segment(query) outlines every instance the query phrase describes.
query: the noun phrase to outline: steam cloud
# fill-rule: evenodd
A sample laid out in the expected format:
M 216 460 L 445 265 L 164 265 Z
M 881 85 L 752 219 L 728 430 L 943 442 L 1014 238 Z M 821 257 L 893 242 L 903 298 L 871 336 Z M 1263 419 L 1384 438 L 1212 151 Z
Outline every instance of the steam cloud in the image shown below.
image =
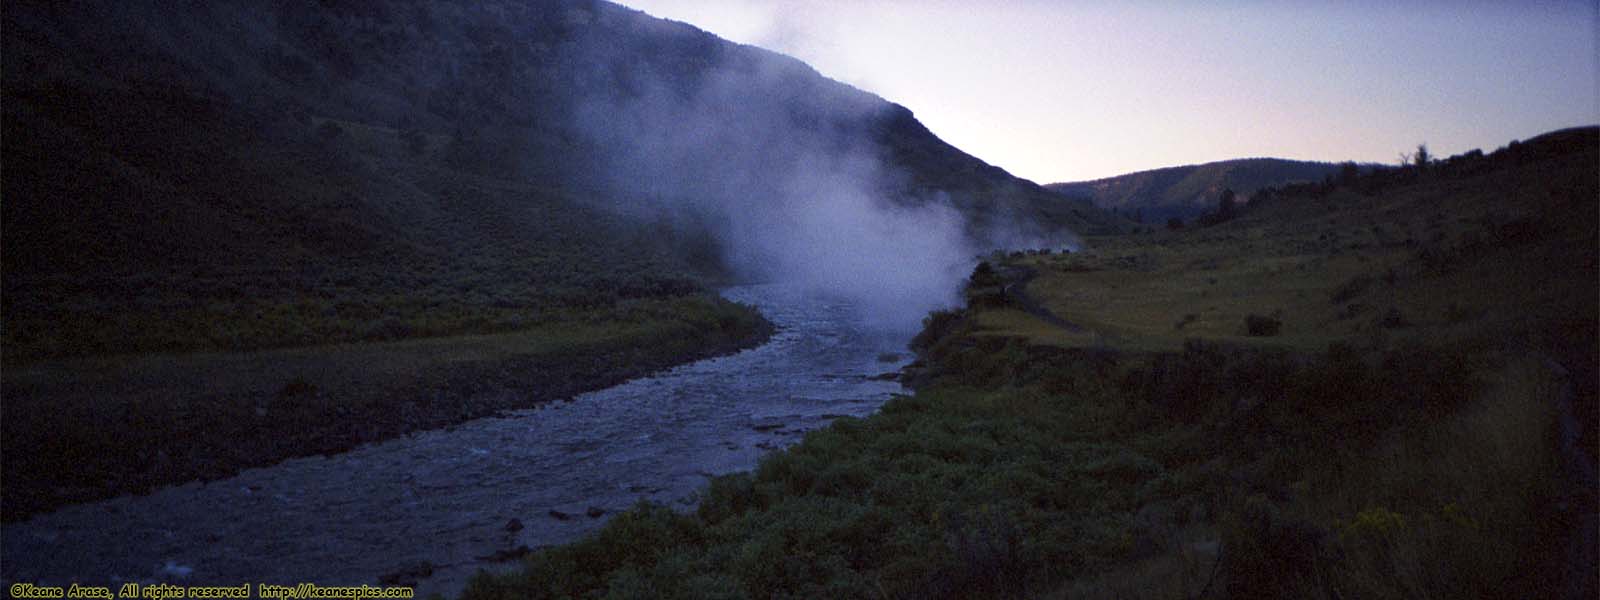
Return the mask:
M 895 107 L 877 97 L 820 77 L 796 60 L 744 47 L 745 52 L 727 53 L 713 67 L 691 75 L 667 75 L 640 64 L 619 77 L 619 91 L 587 99 L 575 113 L 579 131 L 600 150 L 604 166 L 597 177 L 610 196 L 629 203 L 610 208 L 642 218 L 710 228 L 727 263 L 741 276 L 757 280 L 797 283 L 811 291 L 845 299 L 860 309 L 868 326 L 899 331 L 912 331 L 929 310 L 953 305 L 979 248 L 968 233 L 969 223 L 941 197 L 905 197 L 904 175 L 888 164 L 869 129 L 875 115 Z

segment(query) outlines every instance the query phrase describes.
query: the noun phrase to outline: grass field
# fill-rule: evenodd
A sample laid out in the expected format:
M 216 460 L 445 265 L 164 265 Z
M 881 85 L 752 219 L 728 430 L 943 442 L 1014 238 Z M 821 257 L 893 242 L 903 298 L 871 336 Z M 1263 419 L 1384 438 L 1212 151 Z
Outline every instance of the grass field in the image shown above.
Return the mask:
M 1544 328 L 1569 325 L 1579 330 L 1597 314 L 1592 261 L 1578 250 L 1596 245 L 1592 198 L 1585 197 L 1594 184 L 1578 156 L 1568 156 L 1566 164 L 1544 165 L 1473 179 L 1441 179 L 1374 196 L 1347 188 L 1260 209 L 1222 227 L 1088 240 L 1088 251 L 1069 255 L 1027 256 L 1014 260 L 1041 273 L 1027 288 L 1049 311 L 1127 346 L 1176 349 L 1191 336 L 1311 351 L 1335 341 L 1373 342 L 1373 338 L 1451 343 L 1513 338 L 1536 342 L 1557 334 Z M 1275 336 L 1249 336 L 1245 320 L 1252 314 L 1282 322 Z M 994 323 L 993 331 L 1029 334 L 1024 323 L 1013 330 Z

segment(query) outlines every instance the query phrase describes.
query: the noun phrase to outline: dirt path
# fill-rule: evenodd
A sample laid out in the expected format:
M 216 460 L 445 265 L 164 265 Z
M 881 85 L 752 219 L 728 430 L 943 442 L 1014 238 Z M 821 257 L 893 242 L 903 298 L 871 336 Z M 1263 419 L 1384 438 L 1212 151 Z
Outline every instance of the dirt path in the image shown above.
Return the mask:
M 1085 332 L 1084 328 L 1059 317 L 1043 306 L 1026 292 L 1028 284 L 1038 276 L 1038 271 L 1030 267 L 1011 265 L 1002 265 L 996 269 L 1005 280 L 1012 281 L 1003 287 L 1003 295 L 1018 308 L 1052 325 L 1074 333 Z

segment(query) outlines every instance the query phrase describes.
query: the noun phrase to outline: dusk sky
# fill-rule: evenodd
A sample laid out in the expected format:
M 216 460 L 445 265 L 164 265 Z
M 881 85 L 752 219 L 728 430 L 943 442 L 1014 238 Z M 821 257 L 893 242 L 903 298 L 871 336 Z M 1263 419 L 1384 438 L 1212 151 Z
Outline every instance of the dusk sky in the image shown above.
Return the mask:
M 1554 129 L 1600 122 L 1600 76 L 1596 40 L 1600 25 L 1593 2 L 1244 2 L 1217 4 L 1146 2 L 1047 2 L 691 0 L 625 0 L 621 3 L 659 17 L 686 22 L 730 40 L 760 46 L 799 58 L 827 75 L 906 106 L 941 138 L 984 160 L 1039 183 L 1090 179 L 1161 167 L 1257 156 L 1392 163 L 1424 141 L 1440 157 L 1480 148 L 1486 151 Z

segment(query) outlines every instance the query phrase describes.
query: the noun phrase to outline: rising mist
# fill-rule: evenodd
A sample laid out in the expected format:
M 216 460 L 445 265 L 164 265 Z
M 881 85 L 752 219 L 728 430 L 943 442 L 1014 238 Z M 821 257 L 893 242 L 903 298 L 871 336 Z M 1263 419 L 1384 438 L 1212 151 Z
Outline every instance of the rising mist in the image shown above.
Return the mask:
M 909 176 L 890 162 L 874 128 L 902 109 L 879 98 L 822 77 L 788 57 L 757 51 L 719 55 L 714 63 L 689 74 L 671 74 L 643 65 L 617 76 L 625 85 L 584 101 L 575 112 L 575 126 L 598 151 L 600 168 L 594 176 L 617 212 L 675 225 L 676 230 L 699 227 L 715 239 L 726 266 L 744 279 L 793 283 L 855 304 L 872 327 L 910 331 L 929 310 L 956 304 L 961 283 L 981 250 L 1024 238 L 1011 220 L 991 218 L 980 233 L 950 202 L 947 193 L 908 186 Z

